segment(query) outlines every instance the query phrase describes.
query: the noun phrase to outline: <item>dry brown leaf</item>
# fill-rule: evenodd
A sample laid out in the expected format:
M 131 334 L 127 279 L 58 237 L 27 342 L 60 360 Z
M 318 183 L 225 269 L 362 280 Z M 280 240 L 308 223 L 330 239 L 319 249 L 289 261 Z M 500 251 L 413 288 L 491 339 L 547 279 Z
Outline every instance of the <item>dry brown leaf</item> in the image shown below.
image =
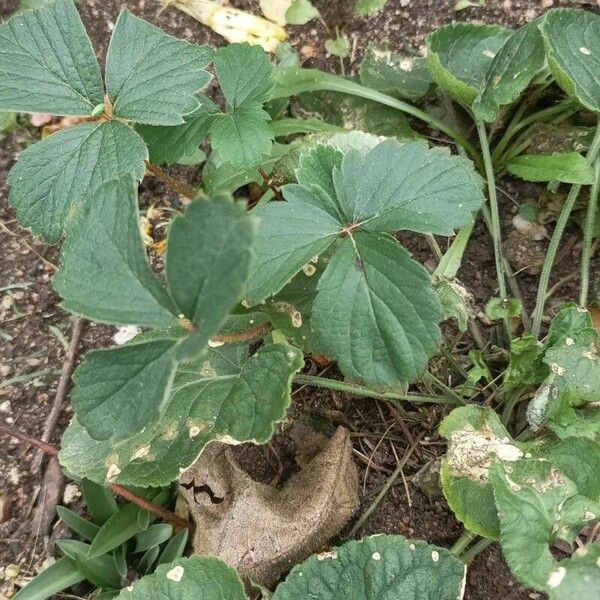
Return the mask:
M 207 554 L 219 557 L 238 570 L 242 576 L 269 587 L 294 565 L 302 561 L 336 535 L 352 516 L 358 506 L 358 474 L 352 459 L 352 449 L 347 430 L 340 427 L 323 448 L 304 468 L 289 479 L 281 489 L 253 481 L 236 463 L 230 446 L 219 443 L 210 444 L 195 465 L 181 477 L 181 490 L 196 526 L 193 546 L 195 554 Z

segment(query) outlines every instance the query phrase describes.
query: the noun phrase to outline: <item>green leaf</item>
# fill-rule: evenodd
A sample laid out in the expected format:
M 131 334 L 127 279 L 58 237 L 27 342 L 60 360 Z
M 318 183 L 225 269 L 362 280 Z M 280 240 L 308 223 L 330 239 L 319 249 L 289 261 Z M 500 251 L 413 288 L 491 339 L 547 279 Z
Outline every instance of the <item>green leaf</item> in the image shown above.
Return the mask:
M 147 515 L 147 511 L 143 510 L 135 504 L 129 503 L 120 509 L 117 513 L 110 517 L 102 527 L 93 541 L 88 553 L 89 558 L 96 557 L 108 553 L 129 540 L 142 531 L 146 529 L 141 522 L 140 515 Z
M 561 561 L 560 566 L 550 574 L 548 586 L 550 600 L 571 600 L 575 597 L 579 600 L 596 600 L 600 583 L 600 544 L 592 544 L 588 543 L 584 547 L 577 549 L 573 555 L 568 559 Z
M 600 112 L 600 16 L 589 11 L 570 9 L 557 9 L 547 13 L 540 24 L 546 47 L 549 63 L 558 84 L 569 94 L 576 97 L 584 106 L 595 112 Z
M 497 119 L 501 107 L 515 102 L 529 85 L 538 72 L 543 68 L 545 61 L 545 51 L 543 39 L 539 27 L 539 21 L 536 20 L 514 31 L 494 57 L 488 69 L 483 88 L 475 102 L 473 108 L 477 118 L 491 123 Z
M 434 80 L 440 87 L 465 104 L 471 105 L 483 88 L 493 60 L 511 34 L 509 30 L 496 26 L 461 23 L 441 27 L 427 37 L 428 54 L 427 58 L 430 72 Z
M 86 506 L 95 524 L 102 526 L 113 514 L 118 513 L 118 507 L 114 496 L 104 485 L 100 485 L 94 482 L 84 478 L 81 482 L 81 487 Z
M 199 199 L 189 205 L 184 214 L 173 219 L 169 233 L 167 252 L 167 278 L 171 294 L 180 312 L 196 326 L 196 331 L 183 344 L 178 354 L 179 358 L 191 358 L 203 351 L 212 335 L 216 333 L 233 307 L 241 300 L 250 265 L 255 234 L 255 225 L 253 217 L 246 213 L 244 205 L 233 201 L 224 194 L 210 199 Z
M 135 546 L 133 552 L 136 553 L 144 552 L 156 546 L 158 546 L 170 538 L 173 530 L 172 526 L 164 523 L 152 525 L 149 528 L 135 536 Z
M 127 10 L 123 10 L 116 23 L 108 50 L 106 72 L 106 87 L 113 106 L 114 114 L 118 117 L 152 125 L 178 125 L 184 123 L 184 116 L 194 112 L 200 105 L 195 95 L 210 82 L 211 77 L 204 69 L 212 59 L 213 52 L 208 46 L 197 46 L 168 35 L 156 27 L 138 18 Z
M 304 600 L 310 598 L 321 600 L 337 600 L 342 597 L 351 600 L 378 600 L 386 598 L 408 600 L 455 600 L 462 597 L 466 566 L 447 550 L 421 541 L 412 541 L 397 535 L 378 535 L 363 540 L 347 542 L 333 552 L 310 556 L 308 560 L 294 568 L 283 583 L 276 590 L 273 600 Z
M 245 168 L 256 166 L 260 163 L 262 158 L 270 153 L 274 136 L 268 122 L 271 116 L 263 109 L 263 105 L 269 98 L 269 94 L 273 84 L 272 79 L 273 67 L 269 57 L 260 47 L 247 44 L 231 44 L 217 51 L 214 62 L 218 80 L 226 100 L 226 113 L 219 115 L 215 120 L 211 128 L 211 142 L 223 160 Z
M 183 529 L 174 535 L 165 547 L 158 559 L 157 566 L 163 564 L 168 564 L 182 557 L 186 547 L 189 535 L 189 529 Z
M 128 175 L 139 181 L 144 177 L 147 150 L 142 139 L 130 128 L 115 120 L 105 123 L 85 123 L 60 131 L 23 151 L 8 177 L 8 182 L 11 187 L 9 199 L 16 212 L 22 226 L 31 228 L 32 232 L 43 236 L 50 242 L 57 242 L 63 233 L 68 218 L 74 213 L 79 212 L 89 196 L 105 183 Z
M 527 335 L 520 338 L 515 339 L 511 342 L 509 366 L 505 372 L 503 382 L 503 388 L 509 393 L 530 385 L 538 385 L 548 376 L 548 367 L 542 362 L 543 354 L 543 348 L 540 342 L 532 336 Z
M 148 575 L 139 580 L 129 587 L 121 591 L 117 600 L 155 600 L 159 598 L 167 600 L 248 600 L 242 583 L 234 570 L 219 559 L 210 557 L 193 556 L 193 557 L 180 559 L 173 563 L 159 566 L 152 575 Z
M 315 205 L 319 201 L 320 187 L 304 188 L 302 198 L 292 194 L 295 187 L 287 186 L 283 188 L 288 203 L 274 202 L 259 206 L 251 212 L 259 219 L 259 229 L 255 249 L 255 256 L 249 276 L 246 293 L 247 302 L 251 305 L 259 304 L 282 289 L 311 259 L 325 251 L 334 241 L 340 230 L 340 223 L 329 213 Z
M 460 331 L 464 333 L 467 329 L 467 326 L 470 315 L 469 304 L 472 299 L 469 293 L 458 281 L 454 280 L 441 279 L 435 283 L 435 290 L 441 305 L 443 314 L 445 320 L 452 318 L 456 319 Z
M 421 57 L 413 57 L 393 52 L 388 44 L 375 42 L 369 44 L 360 67 L 360 75 L 361 83 L 370 88 L 389 94 L 396 95 L 414 101 L 421 99 L 431 88 L 433 81 L 427 67 L 426 59 Z
M 113 558 L 109 555 L 98 556 L 91 558 L 88 555 L 90 549 L 90 545 L 73 540 L 64 539 L 57 541 L 57 544 L 64 554 L 74 561 L 81 573 L 95 586 L 102 588 L 115 588 L 120 586 L 121 582 L 121 578 L 116 569 Z
M 440 435 L 448 440 L 448 449 L 442 463 L 441 476 L 444 494 L 453 512 L 468 530 L 484 537 L 498 538 L 500 534 L 498 518 L 490 478 L 490 468 L 494 462 L 503 461 L 509 464 L 521 458 L 524 454 L 519 445 L 513 442 L 495 412 L 489 408 L 469 406 L 455 409 L 442 421 L 439 430 Z
M 144 486 L 164 485 L 178 478 L 181 472 L 193 464 L 207 443 L 214 439 L 225 441 L 253 441 L 264 444 L 273 434 L 275 424 L 283 418 L 290 403 L 290 386 L 293 375 L 303 366 L 302 352 L 284 343 L 264 345 L 251 359 L 246 345 L 231 345 L 210 349 L 207 354 L 197 361 L 180 365 L 167 408 L 160 421 L 127 439 L 98 442 L 89 437 L 85 429 L 75 421 L 69 426 L 62 440 L 60 461 L 68 471 L 101 482 L 106 479 L 111 461 L 120 469 L 115 478 L 119 483 Z
M 355 11 L 362 14 L 366 13 L 373 12 L 380 10 L 384 7 L 388 0 L 356 0 Z
M 261 105 L 269 99 L 269 93 L 272 87 L 272 76 L 273 68 L 269 56 L 260 46 L 245 44 L 233 44 L 220 48 L 214 56 L 214 65 L 218 80 L 226 100 L 228 109 L 236 109 L 247 103 L 256 103 Z
M 71 400 L 80 421 L 94 439 L 105 440 L 111 437 L 121 438 L 134 434 L 158 420 L 168 400 L 175 368 L 175 356 L 177 349 L 173 339 L 157 339 L 106 350 L 96 350 L 88 352 L 83 363 L 76 369 L 73 379 L 75 384 Z
M 72 530 L 84 538 L 91 541 L 99 531 L 99 527 L 63 506 L 58 506 L 57 511 L 58 517 Z
M 347 225 L 361 224 L 365 230 L 377 232 L 406 229 L 426 233 L 452 235 L 455 228 L 468 224 L 472 219 L 472 213 L 481 207 L 484 201 L 481 178 L 476 174 L 470 161 L 453 155 L 442 149 L 430 149 L 422 141 L 402 144 L 391 138 L 377 145 L 367 153 L 363 154 L 355 150 L 346 153 L 339 173 L 334 173 L 338 201 L 343 210 Z
M 326 52 L 332 55 L 341 58 L 346 58 L 349 56 L 351 48 L 350 46 L 350 42 L 346 36 L 338 31 L 336 37 L 331 39 L 327 39 L 324 44 Z
M 134 324 L 158 327 L 166 327 L 176 324 L 178 312 L 168 294 L 150 267 L 141 236 L 138 219 L 137 186 L 129 177 L 105 183 L 89 199 L 89 209 L 83 214 L 63 245 L 61 253 L 61 269 L 54 277 L 53 286 L 63 299 L 61 306 L 66 310 L 83 315 L 97 321 L 120 324 Z
M 218 115 L 214 120 L 211 127 L 211 142 L 213 147 L 224 161 L 229 162 L 235 166 L 246 168 L 259 165 L 265 157 L 269 155 L 273 144 L 274 135 L 268 122 L 270 118 L 267 112 L 260 106 L 251 102 L 230 112 Z
M 45 569 L 15 595 L 12 600 L 45 600 L 87 579 L 80 571 L 74 561 L 68 558 L 64 557 L 55 562 Z
M 145 575 L 151 571 L 154 564 L 157 559 L 160 552 L 160 548 L 158 546 L 154 546 L 145 552 L 138 564 L 137 569 L 138 573 Z
M 506 561 L 519 581 L 526 585 L 544 591 L 550 591 L 552 582 L 551 574 L 560 564 L 553 556 L 550 547 L 558 538 L 572 543 L 582 527 L 595 519 L 600 507 L 582 496 L 577 496 L 576 486 L 549 462 L 531 459 L 514 461 L 510 466 L 497 464 L 491 468 L 491 478 L 501 526 L 501 544 Z
M 287 9 L 285 17 L 287 23 L 291 25 L 303 25 L 314 19 L 319 18 L 320 14 L 319 12 L 309 0 L 292 0 L 291 6 Z
M 594 170 L 585 157 L 575 151 L 570 153 L 546 155 L 542 154 L 528 154 L 515 157 L 506 163 L 506 167 L 509 172 L 527 181 L 540 182 L 549 182 L 554 181 L 584 185 L 590 185 L 594 183 L 595 177 Z
M 498 297 L 493 297 L 487 302 L 485 309 L 485 313 L 488 318 L 492 320 L 513 319 L 520 317 L 522 310 L 522 304 L 520 300 L 513 298 L 507 298 L 503 299 Z
M 441 340 L 438 324 L 442 317 L 439 302 L 433 290 L 429 275 L 391 236 L 360 232 L 344 239 L 336 249 L 319 283 L 319 292 L 312 310 L 312 326 L 325 353 L 336 358 L 345 375 L 377 386 L 403 387 L 420 375 Z
M 14 17 L 0 26 L 0 110 L 10 110 L 18 112 L 39 112 L 63 115 L 89 115 L 95 106 L 103 102 L 104 90 L 99 66 L 87 34 L 72 0 L 57 0 L 38 10 L 28 11 Z
M 197 94 L 200 105 L 194 112 L 184 116 L 184 124 L 176 126 L 165 126 L 137 125 L 136 130 L 144 140 L 148 148 L 150 161 L 155 164 L 171 164 L 178 163 L 181 159 L 190 155 L 196 150 L 208 135 L 216 115 L 219 111 L 218 107 L 204 94 Z

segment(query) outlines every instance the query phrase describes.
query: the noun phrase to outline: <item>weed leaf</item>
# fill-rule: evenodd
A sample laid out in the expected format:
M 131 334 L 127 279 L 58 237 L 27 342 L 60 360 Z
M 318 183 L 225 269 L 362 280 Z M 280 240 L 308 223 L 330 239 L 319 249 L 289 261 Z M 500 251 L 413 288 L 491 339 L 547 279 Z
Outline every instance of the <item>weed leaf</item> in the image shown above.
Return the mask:
M 558 84 L 569 94 L 576 97 L 584 106 L 595 112 L 600 112 L 600 16 L 590 11 L 570 9 L 556 9 L 548 13 L 541 22 L 541 29 L 547 49 L 549 63 Z
M 465 104 L 471 105 L 483 88 L 493 60 L 511 34 L 508 30 L 497 26 L 463 23 L 441 27 L 427 37 L 428 54 L 427 58 L 430 71 L 434 80 L 440 87 Z
M 589 162 L 580 154 L 576 152 L 559 154 L 529 154 L 518 156 L 510 160 L 506 165 L 509 172 L 527 181 L 540 182 L 560 182 L 584 185 L 591 185 L 595 178 L 593 169 Z
M 308 560 L 294 568 L 283 583 L 279 585 L 274 595 L 274 600 L 301 600 L 312 596 L 321 600 L 336 600 L 341 597 L 363 600 L 374 600 L 386 597 L 407 600 L 454 600 L 462 598 L 463 580 L 465 576 L 465 565 L 447 550 L 421 541 L 412 541 L 398 535 L 378 535 L 359 541 L 349 541 L 330 553 L 311 556 Z
M 0 26 L 0 111 L 39 112 L 61 115 L 90 115 L 95 106 L 103 102 L 104 92 L 100 69 L 90 42 L 74 4 L 72 0 L 56 0 L 40 9 L 27 11 L 12 18 Z

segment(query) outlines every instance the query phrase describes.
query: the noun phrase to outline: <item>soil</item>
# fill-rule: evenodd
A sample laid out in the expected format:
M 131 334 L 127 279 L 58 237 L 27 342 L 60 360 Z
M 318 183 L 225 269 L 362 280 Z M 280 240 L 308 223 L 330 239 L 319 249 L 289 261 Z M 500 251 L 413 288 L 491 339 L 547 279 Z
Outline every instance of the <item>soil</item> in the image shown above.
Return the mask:
M 41 135 L 24 117 L 13 132 L 0 140 L 0 374 L 0 419 L 40 438 L 55 395 L 73 325 L 73 317 L 62 311 L 50 283 L 58 256 L 57 249 L 21 230 L 7 201 L 6 177 L 19 152 Z M 358 534 L 397 533 L 450 547 L 462 532 L 435 485 L 426 485 L 422 472 L 444 452 L 444 444 L 434 433 L 444 411 L 409 408 L 405 414 L 384 403 L 352 398 L 339 393 L 305 387 L 296 391 L 292 416 L 306 418 L 328 426 L 342 424 L 350 429 L 360 471 L 363 499 L 360 514 L 374 499 L 413 439 L 422 435 L 418 449 L 407 463 L 402 477 L 366 522 Z M 573 1 L 488 0 L 485 6 L 454 12 L 454 0 L 390 0 L 385 10 L 374 16 L 352 17 L 348 0 L 316 0 L 325 21 L 289 28 L 292 44 L 299 50 L 304 64 L 339 71 L 339 61 L 326 56 L 323 43 L 340 24 L 352 42 L 352 55 L 346 65 L 350 73 L 355 72 L 369 40 L 389 39 L 395 48 L 414 53 L 422 52 L 424 37 L 437 26 L 457 20 L 473 20 L 514 26 L 534 18 L 551 5 L 579 5 Z M 42 487 L 42 474 L 32 474 L 30 467 L 36 452 L 17 440 L 0 437 L 0 568 L 19 564 L 23 575 L 31 574 L 55 550 L 48 542 L 48 532 L 31 531 L 33 509 L 39 496 L 49 492 Z M 101 62 L 119 10 L 122 5 L 174 35 L 198 43 L 222 45 L 224 40 L 186 15 L 170 8 L 159 14 L 156 0 L 82 0 L 78 6 Z M 466 595 L 467 600 L 518 600 L 544 597 L 522 588 L 512 577 L 496 544 L 477 557 L 470 566 Z M 471 241 L 459 277 L 474 296 L 479 310 L 497 291 L 491 240 L 481 223 Z M 241 459 L 259 480 L 282 480 L 295 469 L 293 441 L 283 432 L 266 447 L 245 446 L 238 451 Z M 511 220 L 521 202 L 538 194 L 540 189 L 506 178 L 499 183 L 506 233 L 512 229 Z M 148 177 L 140 188 L 140 204 L 144 208 L 156 202 L 164 207 L 181 208 L 179 198 L 156 180 Z M 78 361 L 88 349 L 111 346 L 115 328 L 87 322 L 76 353 Z M 581 233 L 575 226 L 568 231 L 554 275 L 553 284 L 569 275 L 580 248 Z M 434 258 L 424 237 L 403 234 L 402 240 L 417 257 L 426 263 Z M 538 278 L 522 271 L 517 277 L 526 307 L 532 309 Z M 566 281 L 549 302 L 549 311 L 566 299 L 576 299 L 576 283 Z M 56 445 L 73 412 L 66 403 L 49 442 Z M 192 185 L 198 184 L 199 169 L 176 167 L 168 172 Z M 9 16 L 16 7 L 17 0 L 0 0 L 0 20 Z M 236 0 L 234 6 L 257 11 L 257 0 Z M 0 578 L 0 596 L 10 593 L 11 585 Z M 480 323 L 487 338 L 493 333 L 487 323 Z M 308 372 L 318 372 L 321 367 L 308 361 Z M 597 259 L 593 266 L 596 275 L 600 267 Z M 444 373 L 453 385 L 453 373 Z

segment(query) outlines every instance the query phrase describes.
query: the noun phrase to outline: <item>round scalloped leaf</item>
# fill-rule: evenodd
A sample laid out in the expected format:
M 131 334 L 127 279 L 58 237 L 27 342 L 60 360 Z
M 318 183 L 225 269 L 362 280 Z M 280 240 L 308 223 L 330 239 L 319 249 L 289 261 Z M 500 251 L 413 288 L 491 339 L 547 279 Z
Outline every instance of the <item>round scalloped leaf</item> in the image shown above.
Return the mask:
M 429 69 L 434 80 L 439 86 L 464 103 L 470 105 L 482 90 L 493 60 L 511 34 L 509 30 L 496 26 L 463 23 L 441 27 L 427 37 Z
M 511 439 L 495 412 L 489 408 L 469 406 L 453 410 L 442 422 L 439 429 L 440 435 L 448 440 L 448 450 L 443 460 L 441 474 L 443 490 L 449 505 L 459 520 L 471 531 L 484 537 L 497 539 L 500 535 L 499 523 L 490 478 L 490 468 L 494 462 L 500 461 L 513 462 L 523 456 L 523 451 Z
M 63 436 L 60 462 L 70 473 L 102 483 L 107 479 L 128 485 L 151 486 L 165 485 L 174 480 L 197 459 L 206 444 L 215 439 L 232 443 L 248 441 L 263 443 L 269 440 L 277 423 L 283 418 L 290 403 L 290 386 L 293 375 L 304 365 L 301 352 L 285 343 L 264 345 L 250 358 L 247 345 L 231 345 L 210 349 L 201 359 L 179 365 L 165 411 L 158 422 L 125 439 L 100 441 L 93 440 L 77 421 L 73 421 Z
M 143 577 L 132 585 L 122 590 L 118 596 L 118 600 L 155 600 L 159 598 L 163 600 L 247 600 L 243 585 L 235 571 L 220 560 L 212 557 L 193 556 L 189 558 L 183 558 L 173 562 L 159 566 L 153 574 Z
M 348 542 L 333 551 L 313 556 L 293 569 L 287 578 L 276 590 L 273 600 L 337 600 L 341 598 L 352 600 L 458 600 L 463 599 L 466 565 L 447 550 L 419 541 L 411 541 L 401 536 L 391 535 L 380 535 L 357 541 Z
M 584 106 L 596 112 L 600 112 L 600 16 L 590 11 L 571 9 L 556 9 L 548 13 L 542 21 L 541 28 L 546 46 L 549 63 L 558 84 L 569 94 L 576 97 Z

